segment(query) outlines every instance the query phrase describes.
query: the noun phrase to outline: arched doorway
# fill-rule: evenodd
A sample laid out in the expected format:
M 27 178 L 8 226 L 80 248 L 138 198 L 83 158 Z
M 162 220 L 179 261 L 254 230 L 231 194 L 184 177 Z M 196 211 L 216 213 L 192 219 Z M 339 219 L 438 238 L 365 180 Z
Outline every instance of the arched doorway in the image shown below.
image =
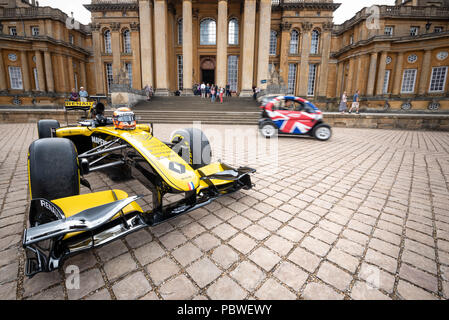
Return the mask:
M 214 84 L 215 82 L 215 59 L 212 57 L 205 57 L 201 59 L 200 70 L 201 68 L 201 82 L 203 82 L 206 84 Z

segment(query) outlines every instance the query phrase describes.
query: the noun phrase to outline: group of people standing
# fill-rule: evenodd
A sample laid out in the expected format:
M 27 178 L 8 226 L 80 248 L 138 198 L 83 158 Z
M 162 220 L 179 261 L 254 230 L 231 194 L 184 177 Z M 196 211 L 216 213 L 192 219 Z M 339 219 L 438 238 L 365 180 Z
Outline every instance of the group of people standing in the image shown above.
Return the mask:
M 213 85 L 207 84 L 203 82 L 202 84 L 198 84 L 194 85 L 194 94 L 197 95 L 201 95 L 202 98 L 211 99 L 211 102 L 218 102 L 223 103 L 223 98 L 226 94 L 226 98 L 231 96 L 230 85 L 226 85 L 226 87 L 222 87 L 212 84 Z
M 354 108 L 356 110 L 356 114 L 359 114 L 360 98 L 359 94 L 359 90 L 356 90 L 355 94 L 353 96 L 353 101 L 351 107 L 349 111 L 349 114 L 351 114 Z M 339 107 L 339 112 L 340 110 L 341 114 L 345 114 L 347 109 L 347 102 L 348 98 L 347 93 L 345 90 L 342 96 Z

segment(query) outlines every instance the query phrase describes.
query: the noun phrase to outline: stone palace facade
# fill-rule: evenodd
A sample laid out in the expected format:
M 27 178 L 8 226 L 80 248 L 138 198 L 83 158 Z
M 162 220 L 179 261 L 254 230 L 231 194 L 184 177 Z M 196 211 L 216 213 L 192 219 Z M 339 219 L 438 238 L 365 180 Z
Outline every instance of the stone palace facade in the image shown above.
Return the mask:
M 72 88 L 86 87 L 91 95 L 107 95 L 112 84 L 124 77 L 133 89 L 140 90 L 146 85 L 153 86 L 157 95 L 169 95 L 180 89 L 184 95 L 192 95 L 192 86 L 202 82 L 230 86 L 236 96 L 250 96 L 255 85 L 263 89 L 274 75 L 280 75 L 288 93 L 305 97 L 323 107 L 335 108 L 343 91 L 352 96 L 356 89 L 360 91 L 363 106 L 376 109 L 449 110 L 449 56 L 449 0 L 397 0 L 395 6 L 376 6 L 362 9 L 351 19 L 340 25 L 333 24 L 333 13 L 341 5 L 331 0 L 96 0 L 85 6 L 91 13 L 93 21 L 88 25 L 80 25 L 58 9 L 38 6 L 35 1 L 21 0 L 0 0 L 0 105 L 20 104 L 25 106 L 60 105 Z

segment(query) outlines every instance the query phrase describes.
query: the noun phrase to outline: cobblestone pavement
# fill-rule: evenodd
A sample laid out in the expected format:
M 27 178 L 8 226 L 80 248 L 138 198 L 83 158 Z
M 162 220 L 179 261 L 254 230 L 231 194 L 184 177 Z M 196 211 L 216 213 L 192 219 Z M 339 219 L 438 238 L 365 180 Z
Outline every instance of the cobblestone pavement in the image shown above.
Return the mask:
M 278 173 L 268 170 L 276 166 L 274 157 L 259 157 L 252 165 L 258 170 L 253 179 L 257 187 L 221 199 L 205 207 L 154 228 L 148 228 L 101 248 L 70 258 L 61 270 L 27 279 L 23 275 L 24 253 L 20 245 L 28 208 L 26 155 L 28 146 L 37 135 L 36 126 L 31 124 L 0 125 L 0 299 L 405 299 L 448 299 L 449 292 L 449 133 L 354 129 L 334 129 L 334 136 L 331 141 L 323 143 L 312 139 L 283 137 L 279 139 L 279 169 Z M 141 203 L 146 208 L 151 198 L 144 187 L 133 180 L 113 186 L 133 194 L 147 194 Z M 222 159 L 234 165 L 247 165 L 244 153 L 223 147 Z M 87 176 L 95 191 L 109 189 L 112 183 L 103 173 Z M 72 289 L 70 267 L 76 265 L 81 272 L 79 289 Z M 156 136 L 166 139 L 175 126 L 155 125 Z M 237 127 L 233 129 L 247 129 L 250 134 L 258 134 L 253 127 Z M 224 127 L 214 126 L 216 130 L 223 132 Z

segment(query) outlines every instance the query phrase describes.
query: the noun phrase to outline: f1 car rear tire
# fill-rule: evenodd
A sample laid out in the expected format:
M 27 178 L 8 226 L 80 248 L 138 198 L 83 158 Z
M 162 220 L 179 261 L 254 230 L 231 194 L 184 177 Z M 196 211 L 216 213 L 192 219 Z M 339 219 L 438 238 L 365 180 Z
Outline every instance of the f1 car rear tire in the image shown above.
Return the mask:
M 28 167 L 31 199 L 42 198 L 50 200 L 79 195 L 80 191 L 80 174 L 78 164 L 78 156 L 75 146 L 69 139 L 59 138 L 43 138 L 35 141 L 30 145 L 28 159 Z
M 260 131 L 263 136 L 268 139 L 270 139 L 278 135 L 278 129 L 273 123 L 266 121 L 268 122 L 263 122 L 260 126 Z
M 326 124 L 318 124 L 313 130 L 313 136 L 317 139 L 321 141 L 326 141 L 330 139 L 332 135 L 332 131 L 330 126 Z
M 60 128 L 60 123 L 56 120 L 42 120 L 38 121 L 38 135 L 39 139 L 47 138 L 51 138 L 52 134 L 51 130 L 54 129 Z
M 211 150 L 210 143 L 208 139 L 204 133 L 200 130 L 196 128 L 188 128 L 176 131 L 172 136 L 171 142 L 176 145 L 172 149 L 186 161 L 195 170 L 210 164 L 212 155 Z

